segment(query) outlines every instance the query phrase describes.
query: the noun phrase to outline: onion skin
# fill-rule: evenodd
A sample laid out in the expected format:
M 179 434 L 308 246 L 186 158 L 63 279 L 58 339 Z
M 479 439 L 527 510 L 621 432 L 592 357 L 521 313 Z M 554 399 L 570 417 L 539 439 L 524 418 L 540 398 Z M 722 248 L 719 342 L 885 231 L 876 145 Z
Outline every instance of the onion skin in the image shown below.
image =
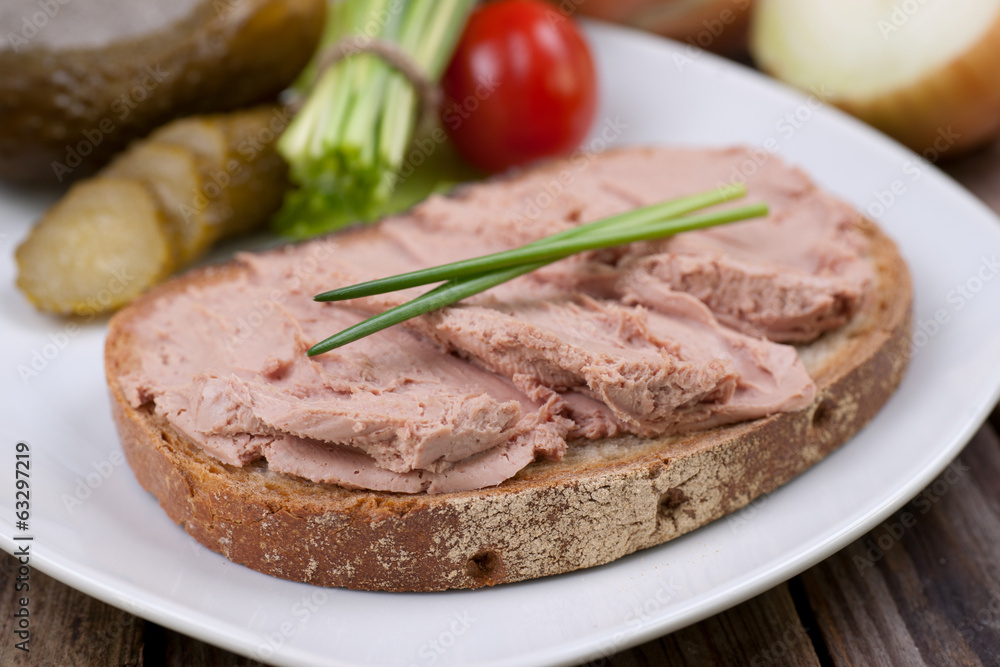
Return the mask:
M 927 72 L 912 84 L 885 92 L 875 97 L 854 99 L 836 96 L 825 100 L 884 132 L 932 162 L 953 159 L 982 146 L 1000 135 L 1000 13 L 987 31 L 957 58 Z M 768 66 L 766 54 L 767 46 L 758 42 L 755 24 L 751 26 L 750 51 L 759 67 L 776 78 L 782 79 L 782 72 Z
M 745 53 L 747 45 L 747 34 L 754 0 L 550 0 L 565 12 L 577 11 L 582 14 L 593 18 L 627 25 L 707 49 L 720 54 L 735 55 Z
M 840 107 L 893 137 L 913 150 L 928 157 L 951 159 L 981 146 L 1000 135 L 1000 15 L 991 27 L 976 44 L 957 59 L 928 73 L 920 81 L 872 100 L 832 100 Z

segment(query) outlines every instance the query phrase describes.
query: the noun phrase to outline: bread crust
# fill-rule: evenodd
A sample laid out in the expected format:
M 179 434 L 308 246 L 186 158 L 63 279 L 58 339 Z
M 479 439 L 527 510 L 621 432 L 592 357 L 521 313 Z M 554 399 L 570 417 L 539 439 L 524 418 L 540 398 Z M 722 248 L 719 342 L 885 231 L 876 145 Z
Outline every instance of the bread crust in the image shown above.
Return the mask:
M 112 318 L 106 346 L 106 368 L 115 420 L 128 461 L 140 483 L 156 497 L 169 516 L 200 543 L 234 561 L 270 575 L 325 586 L 394 591 L 426 591 L 479 587 L 518 581 L 599 565 L 679 536 L 734 511 L 791 480 L 847 440 L 874 416 L 900 383 L 909 358 L 912 290 L 909 272 L 894 243 L 868 220 L 858 226 L 870 241 L 870 257 L 877 275 L 875 292 L 849 324 L 799 349 L 819 391 L 809 408 L 694 434 L 655 439 L 624 438 L 572 442 L 562 462 L 535 462 L 499 486 L 482 490 L 432 495 L 349 490 L 269 471 L 263 462 L 241 468 L 219 463 L 153 413 L 151 406 L 131 407 L 118 379 L 136 363 L 130 333 L 163 295 L 227 278 L 240 268 L 234 263 L 197 270 L 152 291 Z

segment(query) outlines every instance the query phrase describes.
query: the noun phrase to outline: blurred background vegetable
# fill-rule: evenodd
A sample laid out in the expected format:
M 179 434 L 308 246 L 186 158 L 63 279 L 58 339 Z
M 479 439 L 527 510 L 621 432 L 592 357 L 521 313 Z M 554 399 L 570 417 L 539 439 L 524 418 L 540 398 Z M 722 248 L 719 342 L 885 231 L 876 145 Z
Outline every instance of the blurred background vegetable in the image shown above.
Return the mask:
M 536 0 L 502 0 L 480 6 L 471 16 L 442 82 L 445 98 L 442 110 L 442 121 L 459 154 L 475 166 L 488 171 L 499 171 L 541 159 L 567 154 L 579 145 L 592 125 L 596 111 L 598 94 L 596 73 L 588 45 L 575 23 L 544 3 Z
M 327 0 L 174 0 L 170 2 L 135 2 L 119 0 L 78 0 L 40 3 L 35 0 L 6 0 L 0 3 L 0 178 L 19 183 L 66 183 L 93 173 L 133 141 L 172 119 L 190 114 L 232 110 L 272 100 L 293 81 L 311 57 L 320 39 Z
M 751 48 L 755 63 L 765 71 L 851 113 L 931 159 L 952 158 L 984 144 L 1000 134 L 1000 0 L 913 0 L 893 3 L 864 0 L 838 0 L 834 2 L 804 2 L 800 0 L 759 0 L 752 26 Z
M 329 48 L 345 44 L 350 55 L 320 72 L 316 60 L 300 82 L 300 89 L 309 93 L 301 109 L 279 142 L 279 151 L 289 163 L 292 182 L 298 187 L 289 194 L 274 226 L 284 234 L 301 238 L 381 215 L 391 194 L 418 121 L 418 113 L 435 101 L 419 99 L 416 85 L 378 54 L 360 52 L 377 42 L 390 43 L 432 85 L 436 86 L 458 39 L 474 0 L 341 0 L 331 4 L 327 26 L 319 52 L 320 58 Z

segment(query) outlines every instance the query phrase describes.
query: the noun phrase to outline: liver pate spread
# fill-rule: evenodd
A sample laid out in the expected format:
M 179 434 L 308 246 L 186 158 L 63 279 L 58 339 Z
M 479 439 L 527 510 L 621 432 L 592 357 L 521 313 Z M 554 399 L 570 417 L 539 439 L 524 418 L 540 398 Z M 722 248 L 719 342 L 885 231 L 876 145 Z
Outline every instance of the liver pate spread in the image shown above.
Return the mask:
M 745 156 L 744 151 L 634 148 L 532 171 L 514 178 L 469 186 L 450 197 L 434 196 L 408 213 L 382 221 L 375 228 L 237 258 L 238 270 L 224 280 L 207 281 L 164 296 L 134 334 L 142 357 L 123 383 L 133 406 L 151 404 L 156 413 L 218 460 L 237 467 L 264 458 L 270 470 L 351 488 L 433 493 L 481 488 L 500 483 L 537 458 L 559 459 L 575 439 L 630 434 L 648 437 L 694 430 L 805 408 L 816 391 L 791 342 L 807 342 L 846 322 L 859 308 L 873 281 L 863 237 L 854 227 L 859 217 L 851 208 L 818 190 L 802 173 L 772 157 L 747 183 L 750 201 L 767 201 L 769 217 L 681 235 L 671 239 L 575 256 L 468 300 L 314 358 L 304 355 L 312 344 L 378 310 L 416 296 L 423 288 L 341 303 L 313 303 L 313 294 L 359 281 L 517 246 L 560 230 L 633 208 L 719 186 Z

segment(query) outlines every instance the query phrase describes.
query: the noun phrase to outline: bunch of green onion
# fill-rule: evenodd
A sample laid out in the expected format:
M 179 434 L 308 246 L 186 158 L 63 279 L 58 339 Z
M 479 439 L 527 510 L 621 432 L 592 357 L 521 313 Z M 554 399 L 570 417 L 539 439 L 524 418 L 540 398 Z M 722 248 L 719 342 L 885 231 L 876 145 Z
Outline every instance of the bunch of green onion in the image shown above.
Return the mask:
M 576 253 L 636 242 L 663 238 L 678 233 L 766 215 L 768 207 L 763 203 L 696 215 L 687 214 L 743 196 L 746 192 L 742 185 L 731 185 L 616 215 L 560 232 L 515 249 L 348 286 L 319 294 L 313 298 L 320 302 L 354 299 L 444 281 L 441 285 L 410 301 L 367 319 L 318 343 L 308 350 L 308 356 L 319 355 L 394 325 L 469 297 Z
M 335 0 L 330 4 L 325 33 L 313 63 L 302 76 L 299 87 L 309 91 L 302 107 L 279 141 L 278 150 L 289 164 L 291 181 L 298 187 L 289 194 L 274 223 L 278 232 L 300 239 L 378 216 L 394 188 L 397 175 L 413 136 L 420 102 L 411 82 L 377 55 L 361 52 L 349 56 L 318 73 L 316 62 L 326 49 L 345 40 L 362 48 L 372 40 L 395 43 L 431 83 L 439 81 L 454 49 L 474 0 Z

